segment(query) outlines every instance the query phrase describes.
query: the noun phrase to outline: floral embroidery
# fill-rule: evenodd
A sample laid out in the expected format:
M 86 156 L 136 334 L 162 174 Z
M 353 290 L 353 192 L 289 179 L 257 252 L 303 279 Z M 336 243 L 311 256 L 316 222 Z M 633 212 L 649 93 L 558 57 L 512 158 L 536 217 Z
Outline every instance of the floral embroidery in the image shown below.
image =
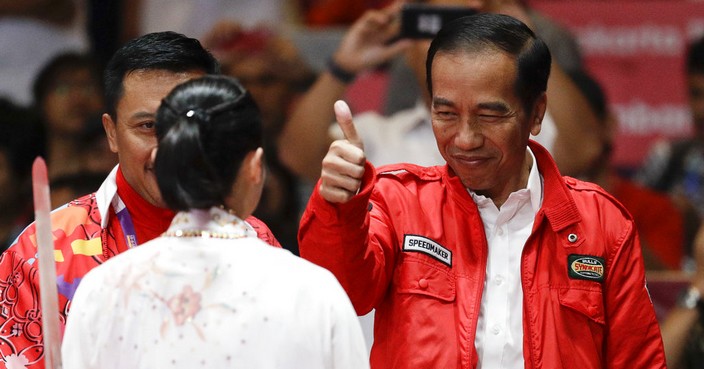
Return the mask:
M 168 305 L 174 317 L 175 322 L 179 326 L 183 325 L 186 321 L 189 321 L 197 314 L 201 307 L 200 305 L 201 297 L 200 293 L 195 293 L 189 284 L 183 288 L 181 293 L 173 297 L 168 301 Z
M 22 354 L 18 355 L 12 354 L 5 357 L 4 361 L 6 369 L 26 369 L 29 364 L 29 360 Z

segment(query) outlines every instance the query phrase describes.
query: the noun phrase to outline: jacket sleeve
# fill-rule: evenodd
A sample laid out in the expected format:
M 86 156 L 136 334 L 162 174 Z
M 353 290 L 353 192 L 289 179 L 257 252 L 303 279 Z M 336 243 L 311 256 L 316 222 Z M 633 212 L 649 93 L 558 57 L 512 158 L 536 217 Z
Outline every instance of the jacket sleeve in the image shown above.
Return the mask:
M 666 368 L 665 359 L 659 326 L 656 318 L 652 302 L 646 287 L 644 265 L 642 260 L 640 243 L 633 222 L 629 221 L 630 226 L 625 227 L 620 244 L 609 257 L 611 268 L 607 276 L 605 289 L 606 325 L 606 343 L 604 359 L 604 368 L 616 369 L 637 368 Z
M 375 168 L 367 162 L 360 192 L 345 204 L 333 204 L 322 198 L 316 185 L 302 218 L 299 230 L 299 248 L 301 256 L 331 271 L 336 277 L 347 293 L 358 315 L 364 315 L 373 309 L 386 291 L 391 279 L 396 253 L 392 224 L 382 203 L 380 194 L 374 194 L 376 179 Z
M 34 237 L 33 225 L 21 234 L 16 243 L 0 256 L 0 339 L 3 343 L 0 347 L 0 363 L 4 363 L 7 368 L 18 367 L 32 369 L 44 368 L 43 357 L 41 314 L 41 309 L 39 297 L 38 273 L 35 257 L 24 258 L 36 254 L 36 247 L 32 241 Z

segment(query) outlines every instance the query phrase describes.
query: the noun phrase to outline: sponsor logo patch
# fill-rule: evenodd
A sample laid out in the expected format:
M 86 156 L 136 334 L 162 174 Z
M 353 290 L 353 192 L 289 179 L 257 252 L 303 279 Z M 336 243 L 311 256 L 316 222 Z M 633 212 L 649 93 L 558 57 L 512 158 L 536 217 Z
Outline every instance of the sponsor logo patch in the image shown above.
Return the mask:
M 403 250 L 411 252 L 420 252 L 426 254 L 451 267 L 452 265 L 452 252 L 436 242 L 428 238 L 420 236 L 408 234 L 404 236 L 403 246 Z
M 605 270 L 604 259 L 598 257 L 586 255 L 572 254 L 568 256 L 568 273 L 570 278 L 588 280 L 600 282 L 603 282 Z

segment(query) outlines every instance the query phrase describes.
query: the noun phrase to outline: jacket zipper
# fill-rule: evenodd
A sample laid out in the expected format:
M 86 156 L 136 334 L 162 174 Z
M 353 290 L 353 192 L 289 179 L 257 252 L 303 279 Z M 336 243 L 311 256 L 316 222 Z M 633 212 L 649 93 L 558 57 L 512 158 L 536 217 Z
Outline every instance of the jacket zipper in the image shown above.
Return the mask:
M 528 330 L 524 334 L 523 339 L 528 341 L 528 346 L 530 354 L 531 369 L 537 369 L 536 360 L 537 353 L 533 344 L 531 317 L 533 316 L 533 312 L 531 308 L 531 304 L 526 301 L 526 289 L 527 291 L 526 280 L 524 279 L 526 266 L 525 263 L 525 255 L 526 249 L 529 245 L 533 245 L 532 241 L 535 237 L 537 227 L 533 226 L 533 230 L 526 241 L 521 256 L 521 277 L 524 300 L 523 298 L 524 309 L 526 310 L 526 317 L 528 318 L 528 322 L 524 322 L 524 326 Z M 537 215 L 536 220 L 538 226 L 541 226 L 544 219 L 544 214 L 541 210 Z M 531 303 L 533 298 L 531 294 Z M 532 281 L 531 286 L 532 288 Z

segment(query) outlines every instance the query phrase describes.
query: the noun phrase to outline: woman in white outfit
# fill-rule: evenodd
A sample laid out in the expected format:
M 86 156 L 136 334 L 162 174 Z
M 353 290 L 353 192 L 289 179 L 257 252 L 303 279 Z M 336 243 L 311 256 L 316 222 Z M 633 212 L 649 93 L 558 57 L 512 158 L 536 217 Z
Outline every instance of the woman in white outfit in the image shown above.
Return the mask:
M 222 76 L 208 76 L 179 85 L 164 99 L 157 113 L 156 128 L 159 144 L 153 155 L 155 172 L 164 203 L 178 212 L 167 232 L 152 241 L 112 258 L 86 275 L 76 293 L 67 323 L 62 350 L 65 368 L 335 368 L 368 368 L 368 360 L 359 322 L 348 298 L 332 274 L 284 250 L 270 246 L 257 238 L 256 233 L 244 221 L 257 206 L 265 177 L 260 116 L 254 101 L 236 80 Z

